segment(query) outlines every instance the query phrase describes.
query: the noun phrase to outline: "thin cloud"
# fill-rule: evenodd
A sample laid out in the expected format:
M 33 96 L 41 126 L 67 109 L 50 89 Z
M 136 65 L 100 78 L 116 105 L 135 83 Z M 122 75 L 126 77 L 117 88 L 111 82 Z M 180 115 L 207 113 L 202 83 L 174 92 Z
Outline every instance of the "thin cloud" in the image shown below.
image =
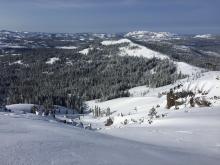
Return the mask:
M 29 4 L 34 5 L 40 7 L 63 8 L 61 7 L 82 8 L 93 7 L 112 6 L 131 5 L 137 4 L 145 1 L 141 0 L 10 0 L 12 1 L 4 0 L 0 0 L 0 3 L 4 3 L 5 2 L 13 4 L 13 3 L 20 4 Z

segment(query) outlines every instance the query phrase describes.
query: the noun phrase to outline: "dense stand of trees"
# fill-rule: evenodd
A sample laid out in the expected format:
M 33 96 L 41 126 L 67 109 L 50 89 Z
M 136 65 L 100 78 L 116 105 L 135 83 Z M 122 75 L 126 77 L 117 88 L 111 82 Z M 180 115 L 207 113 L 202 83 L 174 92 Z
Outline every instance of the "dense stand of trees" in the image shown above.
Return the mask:
M 124 97 L 129 96 L 128 89 L 140 85 L 146 85 L 154 88 L 172 83 L 185 76 L 176 73 L 176 66 L 168 60 L 151 59 L 147 59 L 139 57 L 119 56 L 119 48 L 129 43 L 125 43 L 105 46 L 100 43 L 103 40 L 114 38 L 115 39 L 122 38 L 123 34 L 110 36 L 105 34 L 100 37 L 95 34 L 86 33 L 82 34 L 61 34 L 39 33 L 25 33 L 0 31 L 1 42 L 4 46 L 0 48 L 0 104 L 29 103 L 45 105 L 44 106 L 49 109 L 55 104 L 75 109 L 82 113 L 84 106 L 84 100 L 99 99 L 102 101 L 120 97 Z M 132 41 L 145 46 L 153 50 L 166 54 L 175 61 L 183 61 L 197 66 L 215 70 L 220 70 L 220 57 L 216 54 L 213 56 L 204 52 L 212 51 L 220 53 L 220 41 L 219 37 L 214 40 L 201 40 L 185 37 L 179 40 L 174 40 L 159 42 L 154 42 Z M 73 46 L 78 47 L 73 50 L 66 50 L 56 49 L 57 46 Z M 190 51 L 185 51 L 174 47 L 183 45 L 187 45 Z M 87 55 L 80 54 L 79 51 L 86 48 L 91 48 Z M 60 59 L 52 64 L 45 63 L 53 57 Z M 20 49 L 10 48 L 10 45 L 17 45 L 25 47 Z
M 155 87 L 169 84 L 182 77 L 182 75 L 177 75 L 175 65 L 167 60 L 160 60 L 155 58 L 151 59 L 147 59 L 138 57 L 132 57 L 126 56 L 122 57 L 117 55 L 119 50 L 120 45 L 104 46 L 95 42 L 92 48 L 87 55 L 80 54 L 77 50 L 42 49 L 28 49 L 20 50 L 20 55 L 14 56 L 10 55 L 0 56 L 0 66 L 1 70 L 0 75 L 0 102 L 9 104 L 20 103 L 28 103 L 41 104 L 49 107 L 54 104 L 76 109 L 81 112 L 84 105 L 82 101 L 96 99 L 107 100 L 115 98 L 129 96 L 128 89 L 140 85 L 147 85 Z M 45 62 L 54 57 L 60 58 L 59 60 L 52 64 L 48 64 Z M 21 64 L 14 63 L 19 60 L 23 63 Z

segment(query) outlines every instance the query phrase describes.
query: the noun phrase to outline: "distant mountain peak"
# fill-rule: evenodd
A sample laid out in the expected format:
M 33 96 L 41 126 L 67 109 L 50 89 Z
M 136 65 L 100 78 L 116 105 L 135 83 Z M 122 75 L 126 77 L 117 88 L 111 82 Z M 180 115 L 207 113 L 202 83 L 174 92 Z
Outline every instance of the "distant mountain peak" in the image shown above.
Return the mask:
M 125 37 L 129 37 L 129 38 L 131 37 L 132 38 L 144 40 L 166 40 L 174 37 L 175 35 L 175 34 L 167 32 L 158 32 L 142 31 L 132 31 L 134 32 L 130 32 L 125 35 Z
M 213 35 L 209 34 L 199 34 L 201 35 L 196 35 L 192 38 L 206 39 L 213 39 Z

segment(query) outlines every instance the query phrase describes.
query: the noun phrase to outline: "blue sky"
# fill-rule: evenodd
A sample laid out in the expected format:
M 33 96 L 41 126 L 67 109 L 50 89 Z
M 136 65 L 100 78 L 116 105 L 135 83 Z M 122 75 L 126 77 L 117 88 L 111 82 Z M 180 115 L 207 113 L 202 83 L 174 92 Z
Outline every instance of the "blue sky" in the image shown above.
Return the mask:
M 137 30 L 160 31 L 167 31 L 177 33 L 215 33 L 220 34 L 220 0 L 0 0 L 0 29 L 4 29 L 24 31 L 60 32 L 124 32 Z

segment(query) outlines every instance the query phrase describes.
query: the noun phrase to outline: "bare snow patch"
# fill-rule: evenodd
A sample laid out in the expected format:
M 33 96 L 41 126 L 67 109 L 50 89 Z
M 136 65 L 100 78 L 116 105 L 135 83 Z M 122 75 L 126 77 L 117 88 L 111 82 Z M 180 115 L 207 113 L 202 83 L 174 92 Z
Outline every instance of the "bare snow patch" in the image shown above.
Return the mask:
M 18 113 L 21 112 L 25 112 L 30 113 L 31 112 L 31 108 L 35 105 L 33 104 L 13 104 L 11 105 L 6 105 L 6 108 L 12 110 L 10 111 Z
M 65 49 L 69 50 L 73 49 L 77 49 L 77 47 L 73 46 L 59 46 L 55 48 L 60 49 Z
M 23 60 L 19 60 L 11 63 L 8 64 L 11 65 L 15 65 L 17 64 L 22 65 L 26 65 L 21 61 Z
M 130 43 L 132 42 L 128 39 L 122 39 L 118 40 L 114 40 L 104 41 L 100 44 L 108 46 L 109 45 L 113 45 L 125 43 Z
M 120 53 L 121 56 L 127 56 L 125 55 L 132 56 L 143 57 L 151 59 L 151 58 L 168 59 L 169 59 L 169 57 L 163 54 L 152 50 L 146 47 L 136 44 L 135 44 L 131 42 L 128 46 L 122 47 L 120 49 L 121 52 Z
M 57 58 L 58 57 L 52 57 L 54 58 L 50 58 L 46 63 L 47 64 L 53 64 L 61 59 Z
M 92 48 L 88 48 L 84 49 L 78 52 L 84 55 L 87 55 L 91 49 L 92 50 L 94 49 Z
M 196 67 L 191 65 L 184 62 L 175 62 L 175 63 L 177 67 L 177 72 L 180 73 L 180 72 L 185 75 L 193 75 L 198 73 L 202 73 L 201 72 L 206 70 L 198 67 Z
M 144 86 L 135 87 L 129 90 L 130 96 L 133 97 L 141 97 L 146 96 L 149 92 L 150 91 L 149 87 L 147 87 L 146 85 Z
M 13 56 L 20 56 L 22 54 L 10 54 Z
M 205 39 L 213 39 L 213 36 L 210 34 L 203 34 L 201 35 L 196 35 L 192 38 Z

